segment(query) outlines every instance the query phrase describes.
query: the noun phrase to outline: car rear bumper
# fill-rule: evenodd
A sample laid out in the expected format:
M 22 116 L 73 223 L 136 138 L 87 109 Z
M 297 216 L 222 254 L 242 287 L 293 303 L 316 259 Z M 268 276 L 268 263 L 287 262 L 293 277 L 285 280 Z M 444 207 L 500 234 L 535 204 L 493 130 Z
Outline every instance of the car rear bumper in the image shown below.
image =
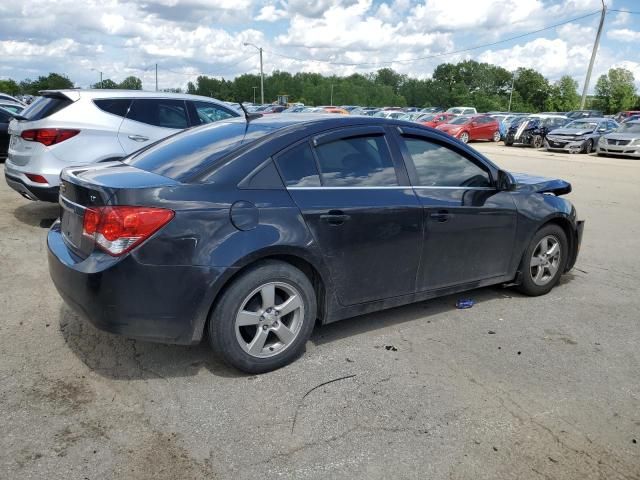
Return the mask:
M 57 186 L 36 186 L 27 182 L 20 177 L 12 175 L 5 170 L 5 179 L 7 184 L 13 189 L 19 193 L 24 197 L 30 200 L 36 201 L 37 200 L 56 203 L 58 201 L 59 187 Z
M 101 330 L 143 340 L 166 343 L 187 344 L 199 343 L 212 300 L 212 294 L 225 269 L 219 268 L 175 265 L 157 266 L 140 263 L 132 253 L 122 258 L 111 257 L 105 253 L 94 253 L 84 260 L 79 258 L 67 247 L 60 230 L 60 223 L 56 222 L 51 228 L 47 237 L 49 273 L 60 295 L 70 307 Z

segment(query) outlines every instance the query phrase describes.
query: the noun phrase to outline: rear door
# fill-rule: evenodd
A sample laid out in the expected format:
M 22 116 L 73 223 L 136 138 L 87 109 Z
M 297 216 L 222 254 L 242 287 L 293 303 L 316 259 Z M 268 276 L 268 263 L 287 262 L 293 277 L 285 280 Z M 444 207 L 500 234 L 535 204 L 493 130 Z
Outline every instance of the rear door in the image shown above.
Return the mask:
M 127 155 L 154 142 L 186 128 L 190 126 L 185 100 L 144 98 L 142 99 L 134 99 L 125 118 L 122 122 L 118 134 L 118 140 Z
M 10 119 L 11 118 L 9 114 L 1 110 L 0 111 L 0 158 L 5 158 L 7 155 L 9 141 L 8 126 Z
M 423 246 L 421 270 L 418 276 L 418 289 L 426 291 L 502 276 L 507 273 L 513 250 L 516 230 L 516 207 L 510 192 L 498 191 L 493 185 L 490 169 L 478 159 L 451 144 L 425 136 L 422 131 L 404 128 L 400 140 L 410 177 L 424 210 L 425 218 L 425 233 Z
M 381 126 L 345 128 L 314 137 L 311 142 L 305 141 L 280 154 L 276 160 L 289 192 L 300 209 L 311 232 L 319 246 L 330 270 L 338 299 L 344 305 L 351 305 L 414 293 L 422 246 L 422 207 L 408 181 L 407 173 L 397 155 L 392 156 L 385 131 Z

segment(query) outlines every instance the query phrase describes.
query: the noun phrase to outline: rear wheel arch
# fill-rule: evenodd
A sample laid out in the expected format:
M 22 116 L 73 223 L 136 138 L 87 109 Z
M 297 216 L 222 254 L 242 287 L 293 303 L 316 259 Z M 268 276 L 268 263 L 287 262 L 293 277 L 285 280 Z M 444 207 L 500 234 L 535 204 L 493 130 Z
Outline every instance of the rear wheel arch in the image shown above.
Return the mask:
M 208 309 L 205 317 L 194 333 L 194 340 L 201 340 L 207 325 L 216 306 L 229 286 L 238 278 L 247 271 L 260 265 L 272 261 L 286 263 L 298 269 L 308 278 L 312 285 L 316 296 L 317 310 L 317 318 L 322 323 L 326 315 L 329 283 L 327 278 L 328 274 L 303 255 L 299 255 L 288 253 L 281 253 L 265 252 L 263 255 L 240 262 L 237 269 L 230 275 L 224 279 L 222 285 L 219 286 L 210 300 Z

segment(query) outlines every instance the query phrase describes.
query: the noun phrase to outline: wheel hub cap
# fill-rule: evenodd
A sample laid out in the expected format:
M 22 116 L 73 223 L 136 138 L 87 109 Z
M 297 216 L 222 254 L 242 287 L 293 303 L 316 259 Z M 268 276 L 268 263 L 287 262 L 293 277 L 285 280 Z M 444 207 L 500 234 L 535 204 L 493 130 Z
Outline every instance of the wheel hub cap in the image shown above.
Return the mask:
M 536 246 L 533 252 L 530 264 L 530 274 L 533 281 L 536 285 L 544 286 L 555 279 L 560 265 L 561 255 L 560 243 L 556 237 L 552 235 L 547 235 L 540 240 Z

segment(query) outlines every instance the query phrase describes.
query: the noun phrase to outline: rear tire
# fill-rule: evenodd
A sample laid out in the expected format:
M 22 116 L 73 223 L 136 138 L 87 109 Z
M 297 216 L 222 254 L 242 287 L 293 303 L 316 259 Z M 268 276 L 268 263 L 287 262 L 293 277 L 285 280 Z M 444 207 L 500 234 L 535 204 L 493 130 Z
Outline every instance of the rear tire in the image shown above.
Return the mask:
M 211 313 L 208 324 L 209 339 L 214 352 L 228 364 L 244 372 L 254 374 L 275 370 L 290 363 L 302 354 L 314 327 L 317 309 L 315 293 L 312 284 L 305 274 L 288 263 L 270 260 L 259 263 L 244 272 L 227 287 Z
M 509 147 L 513 146 L 513 141 L 506 139 L 505 138 L 504 144 Z
M 492 141 L 495 142 L 499 142 L 501 140 L 501 136 L 499 131 L 495 131 L 492 137 Z
M 521 292 L 530 296 L 537 296 L 546 294 L 556 285 L 565 269 L 569 255 L 568 242 L 565 232 L 560 226 L 553 224 L 546 224 L 533 237 L 522 258 L 519 269 L 522 274 L 522 283 L 516 288 Z

